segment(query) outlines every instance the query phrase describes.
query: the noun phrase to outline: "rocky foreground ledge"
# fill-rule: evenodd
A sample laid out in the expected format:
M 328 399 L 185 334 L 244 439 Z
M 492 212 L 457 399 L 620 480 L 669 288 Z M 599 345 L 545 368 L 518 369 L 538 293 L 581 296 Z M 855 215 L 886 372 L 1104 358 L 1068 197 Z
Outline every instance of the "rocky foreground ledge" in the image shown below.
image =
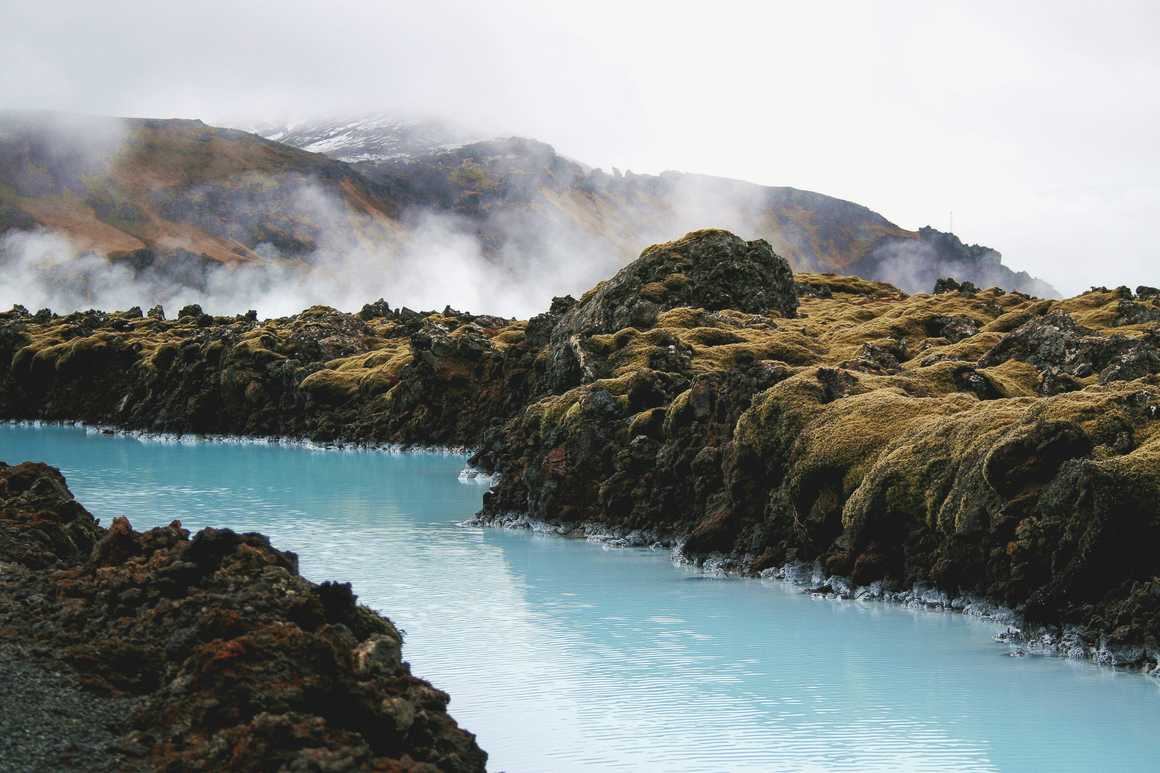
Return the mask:
M 414 675 L 402 658 L 400 631 L 387 619 L 358 604 L 348 584 L 312 583 L 298 575 L 296 554 L 274 549 L 262 535 L 207 528 L 193 536 L 178 523 L 137 533 L 123 517 L 103 529 L 71 495 L 60 472 L 44 464 L 0 465 L 0 650 L 6 682 L 0 695 L 0 768 L 42 770 L 352 770 L 483 771 L 487 756 L 447 712 L 448 696 Z
M 679 544 L 686 558 L 753 575 L 806 566 L 837 586 L 952 600 L 974 598 L 1013 609 L 1036 630 L 1068 642 L 1068 652 L 1107 653 L 1117 666 L 1153 667 L 1160 658 L 1160 289 L 1099 288 L 1070 299 L 1050 300 L 945 280 L 928 293 L 908 295 L 889 285 L 853 277 L 793 273 L 768 244 L 709 229 L 652 248 L 579 299 L 558 297 L 545 312 L 524 322 L 454 311 L 419 313 L 374 302 L 353 315 L 318 306 L 289 318 L 213 317 L 192 306 L 168 320 L 162 310 L 56 315 L 49 310 L 0 312 L 0 418 L 80 420 L 148 431 L 255 434 L 476 448 L 473 464 L 499 478 L 485 499 L 480 523 L 540 524 L 560 533 L 591 531 Z

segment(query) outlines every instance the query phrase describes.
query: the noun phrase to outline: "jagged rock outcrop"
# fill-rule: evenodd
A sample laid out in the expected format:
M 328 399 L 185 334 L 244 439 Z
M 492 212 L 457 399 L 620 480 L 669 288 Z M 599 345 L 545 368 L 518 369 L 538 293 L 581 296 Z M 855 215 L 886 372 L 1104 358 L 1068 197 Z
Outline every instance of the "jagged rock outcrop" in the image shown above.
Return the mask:
M 969 281 L 960 282 L 953 277 L 941 277 L 935 281 L 933 293 L 956 292 L 965 295 L 973 295 L 977 293 L 978 289 L 973 282 Z
M 583 533 L 595 528 L 633 540 L 681 542 L 687 557 L 724 556 L 733 569 L 755 573 L 790 562 L 821 560 L 826 571 L 861 584 L 936 585 L 955 593 L 975 593 L 1018 608 L 1035 623 L 1081 626 L 1093 652 L 1102 644 L 1144 643 L 1136 661 L 1155 662 L 1160 622 L 1149 595 L 1160 570 L 1160 480 L 1154 463 L 1160 437 L 1160 383 L 1152 366 L 1160 341 L 1146 322 L 1121 326 L 1123 297 L 1118 291 L 1103 291 L 1056 303 L 996 290 L 904 297 L 862 282 L 798 276 L 804 320 L 683 309 L 662 312 L 644 332 L 631 327 L 589 339 L 584 382 L 534 401 L 483 448 L 475 462 L 501 472 L 500 483 L 486 496 L 482 522 L 509 523 L 512 513 Z M 1124 533 L 1139 547 L 1125 563 L 1114 561 Z
M 175 319 L 118 312 L 89 311 L 40 320 L 20 310 L 0 315 L 0 407 L 7 418 L 77 419 L 161 432 L 232 433 L 303 436 L 373 442 L 469 444 L 489 423 L 522 400 L 530 362 L 495 352 L 523 336 L 523 324 L 495 317 L 397 310 L 367 319 L 318 305 L 292 317 L 259 322 L 255 316 L 213 317 L 189 308 Z M 483 401 L 466 400 L 477 388 L 495 383 Z
M 208 528 L 192 536 L 178 523 L 137 533 L 123 517 L 103 529 L 71 495 L 60 472 L 44 464 L 0 465 L 0 641 L 40 653 L 46 666 L 69 673 L 93 691 L 135 700 L 115 749 L 121 770 L 359 770 L 484 771 L 486 755 L 447 713 L 448 696 L 414 675 L 402 658 L 402 634 L 389 620 L 358 604 L 349 584 L 314 584 L 299 576 L 295 554 L 274 549 L 264 536 Z
M 690 307 L 713 311 L 728 309 L 754 314 L 776 313 L 784 317 L 793 317 L 798 306 L 797 291 L 789 264 L 774 253 L 765 240 L 745 241 L 727 231 L 707 230 L 691 233 L 676 241 L 652 246 L 610 279 L 599 284 L 563 314 L 551 333 L 551 365 L 548 379 L 556 390 L 597 377 L 585 364 L 588 359 L 585 342 L 588 337 L 628 329 L 647 330 L 655 326 L 659 313 L 679 307 Z
M 1101 383 L 1136 379 L 1160 372 L 1160 327 L 1145 328 L 1140 336 L 1102 335 L 1079 324 L 1066 312 L 1056 312 L 1033 318 L 1006 336 L 979 360 L 980 367 L 993 367 L 1011 359 L 1023 361 L 1035 366 L 1044 374 L 1038 391 L 1044 395 L 1081 388 L 1080 380 L 1096 374 Z M 1117 318 L 1112 323 L 1113 327 L 1121 327 Z
M 0 466 L 0 542 L 3 547 L 4 560 L 32 569 L 43 569 L 85 560 L 102 536 L 102 532 L 93 518 L 72 497 L 61 475 L 41 465 L 27 465 Z

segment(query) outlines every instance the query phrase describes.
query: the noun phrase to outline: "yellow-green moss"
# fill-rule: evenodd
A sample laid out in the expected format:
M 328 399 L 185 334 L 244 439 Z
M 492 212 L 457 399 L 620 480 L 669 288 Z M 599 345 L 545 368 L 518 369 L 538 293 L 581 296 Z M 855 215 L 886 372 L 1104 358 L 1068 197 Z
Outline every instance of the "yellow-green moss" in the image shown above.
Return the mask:
M 309 375 L 299 384 L 299 388 L 318 397 L 329 400 L 350 399 L 357 394 L 372 395 L 386 391 L 398 383 L 402 371 L 412 360 L 408 339 L 391 339 L 381 342 L 380 347 L 372 351 L 330 361 L 325 368 Z
M 668 289 L 662 282 L 653 282 L 642 285 L 638 292 L 640 297 L 657 303 L 663 302 L 668 293 Z
M 832 293 L 861 296 L 876 297 L 898 297 L 903 294 L 899 289 L 889 284 L 861 278 L 854 276 L 845 276 L 828 273 L 815 273 L 803 272 L 795 274 L 795 280 L 798 284 L 810 287 L 828 290 Z
M 1003 397 L 1013 397 L 1036 396 L 1035 390 L 1040 380 L 1040 374 L 1037 368 L 1030 364 L 1019 360 L 1011 359 L 995 366 L 978 371 L 986 375 L 1000 390 Z

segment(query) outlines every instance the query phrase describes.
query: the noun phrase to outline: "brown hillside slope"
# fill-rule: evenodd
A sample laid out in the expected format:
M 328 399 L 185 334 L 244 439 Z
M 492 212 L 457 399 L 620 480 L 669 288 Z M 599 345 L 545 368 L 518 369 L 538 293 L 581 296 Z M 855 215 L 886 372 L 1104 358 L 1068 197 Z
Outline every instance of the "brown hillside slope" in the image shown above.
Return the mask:
M 931 229 L 905 230 L 862 205 L 807 191 L 689 174 L 635 175 L 607 174 L 562 157 L 544 143 L 515 138 L 482 142 L 391 161 L 351 165 L 234 130 L 209 127 L 199 121 L 96 118 L 38 113 L 0 112 L 0 232 L 41 227 L 66 235 L 80 251 L 91 250 L 187 287 L 204 288 L 204 272 L 238 262 L 341 264 L 341 256 L 363 251 L 385 256 L 423 232 L 421 214 L 441 214 L 440 227 L 478 240 L 485 255 L 528 281 L 547 273 L 572 277 L 576 290 L 622 265 L 618 259 L 679 232 L 711 226 L 765 239 L 798 270 L 839 272 L 892 282 L 910 292 L 928 290 L 941 275 L 1046 296 L 1056 295 L 1050 285 L 1002 265 L 999 253 Z
M 398 229 L 397 214 L 390 202 L 344 164 L 237 131 L 210 127 L 198 121 L 121 119 L 10 112 L 0 114 L 0 230 L 41 226 L 67 234 L 77 246 L 146 267 L 156 261 L 177 260 L 216 263 L 263 260 L 271 255 L 292 258 L 308 255 L 318 248 L 323 231 L 337 223 L 374 240 L 392 240 Z

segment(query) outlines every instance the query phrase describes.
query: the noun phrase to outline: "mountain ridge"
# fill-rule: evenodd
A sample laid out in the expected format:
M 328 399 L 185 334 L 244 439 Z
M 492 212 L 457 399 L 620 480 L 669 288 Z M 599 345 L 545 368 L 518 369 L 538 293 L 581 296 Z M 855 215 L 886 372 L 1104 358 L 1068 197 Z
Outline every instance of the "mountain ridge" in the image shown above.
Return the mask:
M 44 231 L 66 236 L 74 253 L 106 257 L 132 271 L 132 281 L 148 281 L 148 293 L 206 292 L 232 279 L 218 270 L 250 265 L 267 273 L 259 284 L 275 288 L 284 277 L 319 271 L 333 275 L 352 271 L 342 256 L 359 255 L 357 284 L 367 286 L 367 300 L 392 291 L 375 277 L 404 251 L 423 255 L 431 217 L 439 219 L 437 231 L 469 244 L 510 285 L 552 277 L 551 286 L 575 293 L 621 265 L 621 259 L 671 235 L 710 225 L 765 239 L 798 271 L 851 273 L 895 284 L 908 292 L 927 291 L 940 276 L 1047 296 L 1057 295 L 1051 285 L 1003 266 L 1000 254 L 933 230 L 906 231 L 867 207 L 814 192 L 678 172 L 649 175 L 609 173 L 566 158 L 545 143 L 520 137 L 437 146 L 414 140 L 421 152 L 349 163 L 236 129 L 213 127 L 195 119 L 121 119 L 7 111 L 0 113 L 0 235 Z M 103 302 L 90 272 L 71 281 L 80 289 L 68 297 L 75 306 Z M 294 141 L 337 135 L 318 123 Z M 397 133 L 400 123 L 361 124 L 369 138 L 377 127 Z M 11 244 L 0 260 L 13 261 Z M 59 273 L 60 257 L 49 268 Z
M 428 153 L 483 138 L 477 135 L 443 121 L 429 120 L 407 120 L 388 114 L 370 114 L 334 120 L 315 119 L 285 122 L 256 122 L 248 130 L 262 137 L 310 152 L 321 153 L 348 163 L 379 161 Z
M 177 242 L 188 241 L 190 254 L 221 263 L 262 260 L 255 248 L 262 242 L 281 241 L 299 252 L 311 248 L 310 237 L 285 207 L 296 188 L 308 183 L 322 186 L 356 210 L 390 219 L 394 213 L 346 164 L 236 130 L 209 126 L 196 119 L 151 119 L 50 116 L 10 112 L 0 115 L 0 204 L 11 219 L 13 210 L 24 215 L 24 221 L 65 232 L 86 247 L 114 258 L 146 249 L 155 253 L 178 252 Z M 94 132 L 102 137 L 98 143 L 88 144 Z M 8 222 L 0 218 L 0 230 L 7 230 Z
M 928 291 L 938 277 L 949 274 L 984 287 L 993 285 L 1054 298 L 1059 293 L 1046 282 L 1004 266 L 1000 252 L 980 245 L 965 245 L 957 237 L 927 226 L 915 231 L 905 230 L 865 205 L 798 188 L 760 185 L 741 180 L 670 171 L 657 175 L 605 172 L 561 156 L 548 143 L 514 137 L 472 143 L 422 156 L 356 164 L 368 178 L 406 190 L 417 189 L 428 205 L 461 215 L 475 223 L 486 245 L 501 242 L 512 218 L 530 219 L 516 234 L 523 236 L 563 229 L 584 234 L 599 243 L 602 251 L 631 254 L 672 234 L 710 225 L 766 239 L 796 270 L 849 273 L 898 285 L 907 292 Z

